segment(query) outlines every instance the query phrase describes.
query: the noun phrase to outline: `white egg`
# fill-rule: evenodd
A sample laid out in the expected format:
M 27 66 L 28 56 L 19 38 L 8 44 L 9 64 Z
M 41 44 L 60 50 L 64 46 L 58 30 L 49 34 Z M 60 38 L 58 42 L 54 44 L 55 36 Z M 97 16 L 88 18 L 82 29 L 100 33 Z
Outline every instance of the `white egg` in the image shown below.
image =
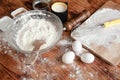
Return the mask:
M 68 51 L 70 52 L 66 52 L 62 57 L 62 59 L 63 63 L 68 64 L 74 63 L 73 62 L 75 57 L 75 53 L 72 51 Z
M 77 40 L 72 43 L 72 47 L 73 51 L 77 54 L 75 55 L 80 55 L 82 52 L 82 45 L 80 41 L 78 40 Z
M 81 54 L 80 58 L 81 56 L 81 61 L 83 61 L 85 63 L 90 63 L 94 62 L 95 58 L 93 54 L 89 53 L 85 53 Z

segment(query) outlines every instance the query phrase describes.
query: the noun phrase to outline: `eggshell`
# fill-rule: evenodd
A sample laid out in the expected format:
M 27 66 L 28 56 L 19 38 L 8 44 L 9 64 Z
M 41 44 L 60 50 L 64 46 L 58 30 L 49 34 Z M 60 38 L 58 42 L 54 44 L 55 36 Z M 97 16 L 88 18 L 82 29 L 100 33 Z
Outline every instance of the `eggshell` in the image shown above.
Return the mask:
M 80 58 L 81 56 L 81 61 L 85 63 L 90 63 L 94 62 L 95 58 L 93 54 L 89 53 L 83 53 L 85 54 L 81 54 Z
M 62 57 L 62 59 L 63 63 L 68 64 L 74 63 L 73 62 L 75 57 L 75 53 L 72 51 L 68 51 L 70 52 L 66 52 Z
M 77 54 L 75 55 L 80 55 L 82 52 L 82 45 L 80 41 L 78 40 L 77 40 L 72 43 L 72 47 L 73 51 Z

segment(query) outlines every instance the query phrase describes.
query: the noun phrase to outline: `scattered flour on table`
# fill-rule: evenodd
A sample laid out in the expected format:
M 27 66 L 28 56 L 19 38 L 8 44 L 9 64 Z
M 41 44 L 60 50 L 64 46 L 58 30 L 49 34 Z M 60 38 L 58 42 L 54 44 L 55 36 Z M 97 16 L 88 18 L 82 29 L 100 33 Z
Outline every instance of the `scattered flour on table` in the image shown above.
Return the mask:
M 115 25 L 107 28 L 102 28 L 104 27 L 100 25 L 107 21 L 110 21 L 111 20 L 120 18 L 120 11 L 108 8 L 104 8 L 100 10 L 99 9 L 96 13 L 95 12 L 92 16 L 76 29 L 72 32 L 71 36 L 77 40 L 81 40 L 82 43 L 88 46 L 92 44 L 93 43 L 95 43 L 97 45 L 107 45 L 112 42 L 115 43 L 120 43 L 120 34 L 119 36 L 120 32 L 120 23 L 119 25 Z
M 38 60 L 36 60 L 40 63 L 30 66 L 25 65 L 24 62 L 25 58 L 20 56 L 23 55 L 22 53 L 12 50 L 10 46 L 8 45 L 9 44 L 1 40 L 1 37 L 0 40 L 0 50 L 1 48 L 0 52 L 2 52 L 0 54 L 10 55 L 16 62 L 20 64 L 21 65 L 16 66 L 18 70 L 21 70 L 24 74 L 25 72 L 25 76 L 20 76 L 20 80 L 54 80 L 54 78 L 58 76 L 58 73 L 49 71 L 50 70 L 46 68 L 46 66 L 55 67 L 56 65 L 54 64 L 56 64 L 53 60 L 46 58 L 38 58 Z M 45 72 L 41 71 L 43 72 L 39 71 L 39 68 L 43 67 L 41 68 L 43 68 Z
M 54 61 L 50 59 L 46 58 L 38 58 L 38 60 L 36 60 L 40 63 L 34 65 L 28 66 L 24 64 L 24 60 L 26 59 L 20 56 L 23 55 L 22 53 L 18 52 L 16 52 L 13 50 L 11 48 L 7 43 L 1 40 L 1 37 L 0 40 L 1 51 L 0 52 L 4 52 L 0 54 L 3 54 L 10 55 L 16 62 L 20 64 L 21 65 L 16 66 L 18 70 L 21 70 L 24 74 L 25 72 L 25 76 L 20 76 L 20 80 L 54 80 L 54 78 L 58 76 L 58 73 L 49 71 L 46 66 L 55 67 L 56 66 Z M 40 69 L 41 67 L 45 70 L 41 72 L 40 70 L 39 72 L 39 67 Z
M 71 50 L 71 46 L 72 42 L 70 39 L 63 39 L 59 40 L 59 42 L 57 44 L 63 52 L 66 52 Z
M 74 64 L 71 65 L 72 69 L 70 72 L 69 77 L 72 78 L 77 78 L 74 80 L 79 80 L 83 79 L 83 75 L 82 70 L 78 65 Z
M 23 25 L 23 26 L 18 32 L 16 36 L 16 42 L 19 48 L 22 50 L 28 51 L 32 51 L 34 47 L 33 45 L 32 45 L 35 40 L 44 40 L 46 43 L 41 46 L 40 49 L 43 49 L 47 47 L 53 45 L 51 44 L 55 43 L 55 39 L 57 39 L 58 34 L 55 29 L 54 25 L 48 21 L 44 19 L 38 20 L 40 19 L 30 19 L 27 23 Z
M 25 80 L 23 79 L 28 80 L 54 80 L 54 78 L 58 76 L 58 73 L 54 71 L 52 73 L 51 70 L 47 67 L 55 67 L 56 66 L 54 61 L 51 61 L 53 60 L 46 58 L 42 58 L 42 57 L 37 60 L 39 62 L 37 64 L 28 66 L 26 65 L 25 64 L 21 70 L 24 72 L 29 76 L 29 75 L 32 77 L 23 77 L 22 75 L 21 80 Z M 38 68 L 42 68 L 42 72 L 41 69 Z
M 68 75 L 69 79 L 80 80 L 98 80 L 98 73 L 94 71 L 91 71 L 91 72 L 87 70 L 87 67 L 83 67 L 75 63 L 72 64 L 68 66 L 66 65 L 61 65 L 61 68 L 66 70 L 69 74 Z
M 73 42 L 66 39 L 63 39 L 61 40 L 56 44 L 64 46 L 65 45 L 71 45 L 72 43 Z
M 20 77 L 20 80 L 55 80 L 58 79 L 58 77 L 61 77 L 59 76 L 59 73 L 56 72 L 55 70 L 53 70 L 51 71 L 51 69 L 47 68 L 50 67 L 50 68 L 55 69 L 56 68 L 57 69 L 58 66 L 58 62 L 47 58 L 38 58 L 36 62 L 38 63 L 34 65 L 31 66 L 26 66 L 24 63 L 23 66 L 17 66 L 19 70 L 22 70 L 24 73 L 26 73 L 27 76 L 29 76 L 30 75 L 30 77 L 25 77 L 25 76 L 22 76 Z M 69 79 L 73 79 L 73 80 L 88 80 L 88 77 L 86 78 L 86 76 L 89 76 L 89 78 L 93 78 L 89 80 L 97 80 L 97 77 L 95 78 L 95 76 L 97 76 L 97 74 L 96 73 L 88 72 L 87 74 L 84 74 L 84 71 L 86 71 L 87 72 L 87 69 L 83 69 L 83 67 L 75 63 L 72 64 L 72 65 L 69 66 L 61 64 L 61 69 L 63 69 L 63 70 L 65 69 L 65 70 L 67 70 L 68 73 L 70 73 L 68 74 L 68 78 L 70 78 L 68 79 L 69 80 Z M 4 49 L 5 48 L 6 51 L 8 51 L 5 54 L 10 54 L 10 56 L 12 56 L 18 63 L 20 63 L 24 61 L 24 58 L 21 59 L 20 56 L 21 56 L 21 53 L 18 52 L 15 53 L 15 52 L 12 52 L 12 50 L 10 48 L 8 49 L 8 47 L 10 47 L 10 46 L 7 46 L 5 42 L 2 42 L 0 41 L 0 46 L 2 46 L 1 49 Z M 69 47 L 71 45 L 72 41 L 69 40 L 67 39 L 60 40 L 60 42 L 58 42 L 58 45 L 61 45 L 64 46 L 64 47 L 61 48 L 65 51 L 66 51 L 66 47 L 67 47 L 67 49 L 70 49 L 70 47 Z M 42 71 L 42 72 L 38 69 L 42 67 L 43 68 L 42 70 L 44 69 L 44 72 Z M 10 52 L 12 52 L 12 53 L 9 53 L 9 50 L 11 50 Z M 6 50 L 7 48 L 8 50 Z M 3 48 L 3 47 L 5 47 Z M 87 68 L 85 67 L 85 68 Z M 14 54 L 13 54 L 14 53 Z M 61 75 L 61 74 L 60 75 Z
M 22 77 L 20 80 L 34 80 L 34 79 Z
M 0 35 L 0 52 L 3 52 L 3 54 L 12 54 L 12 51 L 9 44 L 3 40 L 2 36 L 1 38 L 1 32 Z

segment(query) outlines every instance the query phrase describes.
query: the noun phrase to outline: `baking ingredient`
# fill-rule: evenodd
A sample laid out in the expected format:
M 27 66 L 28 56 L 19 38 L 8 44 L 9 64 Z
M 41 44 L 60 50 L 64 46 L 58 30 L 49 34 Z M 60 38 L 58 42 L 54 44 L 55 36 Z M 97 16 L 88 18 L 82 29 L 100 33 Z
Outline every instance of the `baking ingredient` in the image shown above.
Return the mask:
M 73 62 L 75 57 L 75 53 L 73 51 L 69 51 L 65 53 L 62 57 L 62 59 L 63 63 L 68 64 L 74 63 Z
M 115 25 L 111 27 L 107 28 L 103 28 L 102 25 L 103 23 L 108 21 L 120 18 L 120 11 L 116 10 L 117 9 L 104 8 L 100 10 L 99 10 L 87 20 L 85 22 L 72 32 L 71 36 L 76 40 L 80 40 L 82 43 L 82 44 L 87 46 L 87 47 L 93 44 L 93 43 L 99 46 L 105 46 L 109 47 L 108 45 L 111 43 L 116 43 L 116 44 L 120 42 L 120 27 L 119 25 Z M 99 25 L 101 25 L 100 27 Z
M 78 40 L 77 40 L 72 43 L 72 47 L 73 51 L 77 54 L 75 55 L 80 55 L 82 52 L 82 45 L 80 41 Z
M 56 44 L 64 46 L 67 45 L 71 45 L 72 43 L 73 42 L 65 39 L 63 39 L 61 40 Z
M 69 65 L 61 64 L 61 62 L 60 61 L 53 58 L 49 58 L 43 57 L 41 56 L 40 58 L 40 55 L 38 59 L 37 57 L 37 64 L 32 65 L 28 66 L 29 65 L 22 64 L 22 66 L 18 65 L 16 66 L 17 68 L 17 70 L 19 70 L 25 73 L 25 75 L 28 75 L 26 76 L 22 75 L 24 76 L 20 76 L 20 80 L 55 80 L 60 79 L 64 80 L 65 79 L 60 77 L 62 76 L 58 76 L 64 74 L 59 72 L 62 68 L 63 72 L 67 73 L 67 75 L 69 79 L 70 80 L 88 80 L 88 77 L 85 76 L 89 76 L 89 79 L 93 80 L 97 80 L 98 78 L 98 74 L 99 72 L 90 71 L 89 73 L 89 69 L 88 67 L 84 67 L 80 65 L 79 66 L 79 62 L 75 62 Z M 22 53 L 18 52 L 19 53 L 14 53 L 13 49 L 12 51 L 10 47 L 11 46 L 5 45 L 8 44 L 3 41 L 2 42 L 0 37 L 0 49 L 1 49 L 0 51 L 4 51 L 7 53 L 5 53 L 4 52 L 0 54 L 9 54 L 14 60 L 14 61 L 18 61 L 16 62 L 20 63 L 24 62 L 25 59 L 20 55 L 24 55 Z M 65 47 L 64 50 L 60 48 L 56 54 L 57 54 L 56 56 L 60 57 L 63 53 L 65 51 Z M 69 43 L 69 40 L 62 40 L 63 42 L 66 41 L 64 42 L 68 41 Z M 31 77 L 26 77 L 29 76 Z M 71 46 L 70 44 L 69 46 Z M 90 74 L 91 72 L 91 76 Z
M 94 62 L 95 58 L 94 55 L 93 55 L 90 53 L 83 53 L 85 54 L 81 54 L 80 58 L 81 56 L 81 61 L 83 61 L 85 63 L 90 63 Z
M 71 36 L 76 40 L 80 40 L 84 46 L 93 51 L 99 56 L 105 60 L 106 61 L 113 65 L 117 65 L 119 63 L 120 57 L 119 59 L 120 54 L 119 49 L 120 51 L 119 47 L 120 41 L 120 24 L 112 25 L 111 27 L 105 28 L 101 24 L 105 23 L 105 22 L 117 19 L 120 19 L 120 11 L 116 9 L 106 8 L 101 9 L 103 8 L 100 9 L 96 11 L 98 12 L 96 12 L 88 19 L 81 25 L 72 32 Z
M 46 43 L 42 45 L 41 45 L 40 49 L 44 49 L 50 46 L 55 43 L 55 39 L 59 39 L 57 38 L 58 34 L 55 29 L 54 25 L 48 21 L 44 19 L 29 19 L 31 20 L 27 21 L 27 23 L 23 25 L 23 26 L 18 32 L 16 36 L 16 43 L 21 50 L 30 51 L 32 51 L 34 47 L 33 43 L 34 43 L 35 40 L 44 40 Z
M 75 62 L 73 64 L 69 65 L 63 65 L 65 64 L 61 65 L 61 67 L 64 72 L 67 71 L 67 76 L 68 74 L 69 79 L 66 80 L 98 80 L 99 75 L 98 74 L 99 72 L 92 70 L 90 70 L 90 68 L 86 66 L 85 68 L 85 66 L 81 66 L 81 65 Z M 64 80 L 63 78 L 62 80 Z

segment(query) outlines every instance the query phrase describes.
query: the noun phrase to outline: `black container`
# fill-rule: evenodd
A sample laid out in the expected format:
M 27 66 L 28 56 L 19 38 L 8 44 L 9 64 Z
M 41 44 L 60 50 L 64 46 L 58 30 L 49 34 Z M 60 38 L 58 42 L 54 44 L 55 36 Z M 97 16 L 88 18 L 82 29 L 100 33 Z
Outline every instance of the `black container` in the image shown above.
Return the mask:
M 56 2 L 52 4 L 51 7 L 51 12 L 58 16 L 61 20 L 63 23 L 67 21 L 68 15 L 68 4 L 65 2 Z
M 33 5 L 33 9 L 38 10 L 45 10 L 49 11 L 50 3 L 51 0 L 34 0 Z

